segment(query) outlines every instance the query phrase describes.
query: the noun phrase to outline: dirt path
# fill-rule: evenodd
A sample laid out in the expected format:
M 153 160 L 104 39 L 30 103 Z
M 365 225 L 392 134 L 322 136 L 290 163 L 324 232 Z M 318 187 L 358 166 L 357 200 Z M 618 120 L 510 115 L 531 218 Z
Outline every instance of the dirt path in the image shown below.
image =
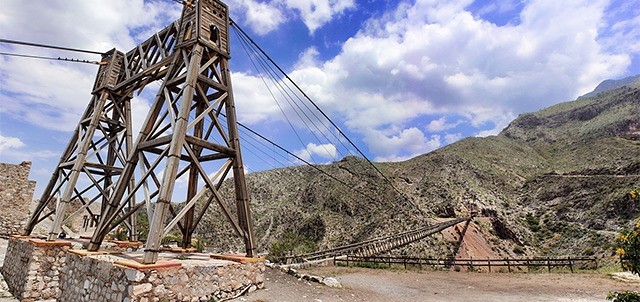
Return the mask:
M 305 272 L 312 275 L 335 276 L 345 288 L 338 289 L 294 278 L 277 270 L 267 269 L 265 288 L 234 300 L 234 302 L 244 301 L 251 302 L 348 302 L 365 301 L 369 302 L 422 301 L 557 301 L 563 302 L 576 301 L 581 302 L 604 301 L 608 292 L 614 290 L 633 290 L 640 291 L 640 282 L 624 282 L 615 280 L 601 274 L 577 274 L 467 273 L 436 271 L 394 271 L 353 268 L 327 267 Z M 6 285 L 0 275 L 0 302 L 17 302 L 6 290 Z M 0 267 L 3 262 L 6 250 L 7 241 L 0 238 Z
M 621 282 L 599 274 L 555 274 L 463 273 L 436 271 L 411 272 L 362 269 L 330 268 L 319 268 L 313 270 L 310 274 L 334 276 L 344 285 L 343 289 L 329 288 L 293 278 L 278 271 L 268 269 L 266 288 L 237 299 L 233 301 L 263 302 L 312 301 L 316 302 L 353 301 L 386 302 L 393 301 L 574 301 L 582 302 L 604 301 L 608 292 L 614 290 L 640 290 L 640 283 Z

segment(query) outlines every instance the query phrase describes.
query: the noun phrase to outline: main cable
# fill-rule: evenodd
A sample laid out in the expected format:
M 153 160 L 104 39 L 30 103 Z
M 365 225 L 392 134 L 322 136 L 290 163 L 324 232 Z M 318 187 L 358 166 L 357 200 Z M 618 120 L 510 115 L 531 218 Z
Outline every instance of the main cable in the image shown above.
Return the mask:
M 312 164 L 300 157 L 289 151 L 262 135 L 239 122 L 237 122 L 237 125 L 262 139 L 283 151 L 288 154 L 292 156 L 323 174 L 338 182 L 346 187 L 351 189 L 369 199 L 372 201 L 376 202 L 377 200 L 361 191 L 341 180 Z
M 76 52 L 86 53 L 93 54 L 104 55 L 104 52 L 100 52 L 96 51 L 64 47 L 51 45 L 28 42 L 20 41 L 5 39 L 0 39 L 0 43 L 14 44 L 34 47 L 47 48 L 61 50 Z
M 46 60 L 50 60 L 65 61 L 69 62 L 80 63 L 91 64 L 100 65 L 104 64 L 103 62 L 93 61 L 78 59 L 68 58 L 54 57 L 50 57 L 31 55 L 22 54 L 10 53 L 0 52 L 0 55 L 7 56 L 25 58 L 39 59 Z
M 337 130 L 358 152 L 386 181 L 396 192 L 401 193 L 393 184 L 368 158 L 353 142 L 328 116 L 290 77 L 252 38 L 232 19 L 230 17 L 230 24 L 235 27 L 266 57 L 301 93 Z

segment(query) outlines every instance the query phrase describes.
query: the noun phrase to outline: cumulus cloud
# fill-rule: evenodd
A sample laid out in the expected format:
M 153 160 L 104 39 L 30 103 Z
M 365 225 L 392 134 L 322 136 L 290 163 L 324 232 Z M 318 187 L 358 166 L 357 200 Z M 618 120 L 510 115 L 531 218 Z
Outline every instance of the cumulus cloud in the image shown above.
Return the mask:
M 253 125 L 262 122 L 272 120 L 279 110 L 271 95 L 278 89 L 272 86 L 267 87 L 261 78 L 248 74 L 240 72 L 235 72 L 231 74 L 234 85 L 234 98 L 238 104 L 237 109 L 238 121 L 244 124 Z
M 264 35 L 278 29 L 279 26 L 286 21 L 285 15 L 283 13 L 276 3 L 262 2 L 254 0 L 232 0 L 228 2 L 232 15 L 241 15 L 245 22 L 252 30 L 254 32 L 259 35 Z
M 433 135 L 430 137 L 426 137 L 423 132 L 414 127 L 390 133 L 386 133 L 382 131 L 378 131 L 372 130 L 365 134 L 365 141 L 376 156 L 373 160 L 380 161 L 402 161 L 434 150 L 438 148 L 442 145 L 440 135 Z
M 311 34 L 321 27 L 346 11 L 355 8 L 355 0 L 278 0 L 268 1 L 246 0 L 230 0 L 229 5 L 233 15 L 240 15 L 248 26 L 258 35 L 265 35 L 278 29 L 281 25 L 290 20 L 300 18 Z
M 463 123 L 461 121 L 457 121 L 452 123 L 448 122 L 447 117 L 444 116 L 438 119 L 434 120 L 432 120 L 427 126 L 427 130 L 430 132 L 439 132 L 448 130 L 452 129 L 456 127 L 461 123 Z
M 420 151 L 428 150 L 440 145 L 440 139 L 428 138 L 414 125 L 415 121 L 427 119 L 427 130 L 432 132 L 450 129 L 454 124 L 446 124 L 443 116 L 450 116 L 477 130 L 476 134 L 483 136 L 497 134 L 518 113 L 536 110 L 561 101 L 569 100 L 592 89 L 600 80 L 622 75 L 631 62 L 628 53 L 613 53 L 605 51 L 598 41 L 606 1 L 578 1 L 560 2 L 548 0 L 527 1 L 520 15 L 521 23 L 499 26 L 476 17 L 465 9 L 472 1 L 426 1 L 402 2 L 397 10 L 378 19 L 369 21 L 366 28 L 345 42 L 339 55 L 316 66 L 305 64 L 291 74 L 321 103 L 343 119 L 348 127 L 364 136 L 369 148 L 381 159 L 404 158 L 397 155 L 400 150 L 416 150 L 418 144 L 427 144 Z M 496 10 L 513 8 L 507 4 Z M 428 122 L 434 115 L 437 120 Z M 450 136 L 448 142 L 458 137 Z
M 308 143 L 305 149 L 295 151 L 294 154 L 305 161 L 313 163 L 318 163 L 314 159 L 318 157 L 325 161 L 330 161 L 336 159 L 337 149 L 335 145 L 331 144 L 322 144 Z
M 301 54 L 290 76 L 333 118 L 363 139 L 377 159 L 399 160 L 428 151 L 468 135 L 490 135 L 498 133 L 517 114 L 542 108 L 561 101 L 569 100 L 592 89 L 599 81 L 624 74 L 631 64 L 630 55 L 640 51 L 640 15 L 634 1 L 620 4 L 620 11 L 607 11 L 609 1 L 573 0 L 569 1 L 535 0 L 524 2 L 500 0 L 473 13 L 469 11 L 472 0 L 436 1 L 435 0 L 399 1 L 397 9 L 369 21 L 357 34 L 345 41 L 338 55 L 325 61 L 320 60 L 318 48 L 311 47 Z M 179 16 L 181 6 L 169 1 L 116 0 L 107 2 L 51 0 L 46 10 L 25 10 L 20 1 L 7 1 L 0 12 L 0 27 L 13 29 L 2 33 L 3 37 L 97 50 L 128 49 Z M 16 60 L 2 57 L 0 61 L 0 95 L 3 101 L 1 112 L 50 129 L 71 130 L 90 99 L 90 91 L 96 71 L 96 67 L 43 61 Z M 273 0 L 231 0 L 228 6 L 259 34 L 272 32 L 288 21 L 299 17 L 312 33 L 334 19 L 356 7 L 353 0 Z M 238 114 L 240 122 L 255 124 L 276 119 L 279 109 L 273 102 L 261 79 L 247 73 L 237 72 L 232 74 L 236 99 L 242 101 Z M 482 19 L 483 14 L 519 10 L 518 23 L 498 25 Z M 1 51 L 18 50 L 38 55 L 60 55 L 48 50 L 0 46 Z M 149 98 L 134 99 L 133 108 L 138 115 L 147 112 Z
M 3 38 L 99 51 L 106 51 L 115 47 L 122 51 L 127 51 L 138 43 L 146 39 L 153 33 L 166 26 L 168 20 L 179 19 L 181 6 L 169 1 L 118 0 L 105 2 L 98 1 L 64 0 L 47 1 L 47 9 L 25 9 L 24 3 L 17 1 L 9 1 L 3 4 L 3 8 L 0 12 L 0 28 L 11 28 L 11 31 L 2 31 Z M 44 128 L 63 131 L 68 131 L 73 129 L 91 98 L 91 90 L 97 71 L 97 66 L 50 61 L 3 57 L 0 66 L 0 96 L 3 100 L 3 114 L 7 114 Z M 10 45 L 0 45 L 0 50 L 7 52 L 14 52 L 53 57 L 67 57 L 94 60 L 99 60 L 101 56 L 66 52 L 55 50 Z
M 321 27 L 337 15 L 341 14 L 347 10 L 355 8 L 355 0 L 280 0 L 287 6 L 285 7 L 298 11 L 303 21 L 311 33 L 314 33 L 316 29 Z
M 4 136 L 0 134 L 0 152 L 4 152 L 10 149 L 16 149 L 24 147 L 25 145 L 19 138 L 11 137 Z

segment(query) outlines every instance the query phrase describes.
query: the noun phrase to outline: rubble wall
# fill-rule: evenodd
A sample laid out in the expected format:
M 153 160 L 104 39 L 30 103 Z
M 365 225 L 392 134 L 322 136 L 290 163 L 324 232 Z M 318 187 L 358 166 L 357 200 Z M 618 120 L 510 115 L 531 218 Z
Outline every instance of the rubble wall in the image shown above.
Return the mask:
M 64 278 L 63 272 L 65 265 L 67 253 L 71 245 L 69 242 L 45 242 L 40 239 L 35 239 L 15 237 L 9 240 L 5 259 L 1 271 L 10 291 L 15 297 L 21 301 L 26 302 L 46 300 L 58 300 L 61 294 L 60 285 Z
M 62 285 L 62 294 L 59 301 L 122 301 L 126 302 L 179 301 L 216 301 L 236 296 L 244 292 L 255 290 L 263 287 L 264 277 L 264 262 L 250 263 L 245 264 L 228 262 L 223 265 L 211 265 L 204 261 L 200 264 L 192 264 L 184 263 L 178 266 L 149 269 L 138 269 L 114 263 L 109 255 L 86 256 L 70 253 L 66 268 L 66 280 Z
M 4 163 L 0 163 L 0 210 L 0 236 L 7 237 L 11 235 L 16 235 L 21 234 L 30 216 L 30 205 L 32 202 L 34 190 L 36 185 L 35 181 L 29 181 L 28 178 L 31 168 L 31 162 L 26 161 L 17 165 Z

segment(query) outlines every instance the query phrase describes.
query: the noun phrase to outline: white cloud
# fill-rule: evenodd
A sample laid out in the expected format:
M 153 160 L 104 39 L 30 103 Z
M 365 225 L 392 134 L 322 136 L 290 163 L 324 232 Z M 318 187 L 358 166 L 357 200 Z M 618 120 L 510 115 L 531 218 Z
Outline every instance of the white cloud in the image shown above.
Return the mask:
M 21 1 L 6 1 L 0 13 L 0 28 L 7 29 L 2 31 L 3 38 L 11 39 L 100 51 L 105 51 L 115 47 L 122 51 L 126 51 L 179 17 L 181 6 L 173 2 L 167 1 L 118 0 L 110 1 L 52 0 L 47 2 L 46 9 L 31 9 Z M 74 128 L 91 98 L 91 90 L 97 71 L 97 66 L 51 61 L 3 57 L 0 61 L 0 96 L 3 100 L 3 114 L 10 115 L 41 127 L 56 130 L 69 131 Z M 65 57 L 94 60 L 99 60 L 100 56 L 21 46 L 0 45 L 1 51 L 24 53 L 52 57 Z
M 29 161 L 44 159 L 50 159 L 54 158 L 59 157 L 58 152 L 54 152 L 49 150 L 38 150 L 26 149 L 27 146 L 20 138 L 4 136 L 0 134 L 0 161 L 8 161 L 12 160 L 14 161 L 31 160 Z
M 10 149 L 16 149 L 24 147 L 25 145 L 19 138 L 11 137 L 4 136 L 0 134 L 0 152 L 4 152 Z
M 451 144 L 460 140 L 465 137 L 461 134 L 463 133 L 456 133 L 452 134 L 447 134 L 444 136 L 444 140 L 446 144 Z
M 245 21 L 253 31 L 259 35 L 264 35 L 277 29 L 280 25 L 286 21 L 285 17 L 278 6 L 275 3 L 261 2 L 253 0 L 231 0 L 229 3 L 230 9 L 233 13 L 242 14 L 245 19 Z
M 376 156 L 374 161 L 402 161 L 434 150 L 438 148 L 442 145 L 440 135 L 434 135 L 427 137 L 418 128 L 409 128 L 393 133 L 385 133 L 381 131 L 369 131 L 365 136 L 365 141 Z
M 378 19 L 369 21 L 366 28 L 345 42 L 338 56 L 314 67 L 304 63 L 291 74 L 312 97 L 330 111 L 333 116 L 341 116 L 349 128 L 365 136 L 366 142 L 379 159 L 393 159 L 402 150 L 411 150 L 419 143 L 432 145 L 421 150 L 429 150 L 439 145 L 414 128 L 413 121 L 426 119 L 435 114 L 449 114 L 463 116 L 482 136 L 496 134 L 518 113 L 536 110 L 563 101 L 569 100 L 593 88 L 600 80 L 621 75 L 630 63 L 629 53 L 608 53 L 598 42 L 606 1 L 578 1 L 560 2 L 549 0 L 538 0 L 526 2 L 517 25 L 499 26 L 475 17 L 465 9 L 472 1 L 452 1 L 446 2 L 425 0 L 410 4 L 402 2 L 397 10 Z M 429 131 L 452 129 L 452 125 L 437 120 L 431 123 L 427 120 Z M 487 125 L 495 125 L 492 130 L 483 130 Z M 506 6 L 494 8 L 506 10 L 510 7 Z
M 298 62 L 296 62 L 295 67 L 297 69 L 301 69 L 306 67 L 310 67 L 312 68 L 320 64 L 318 57 L 320 53 L 318 52 L 317 48 L 313 47 L 311 47 L 307 49 L 299 56 Z
M 279 0 L 285 3 L 286 7 L 297 10 L 300 14 L 303 21 L 312 34 L 319 28 L 334 18 L 335 15 L 341 14 L 347 10 L 355 8 L 355 0 Z
M 320 145 L 313 143 L 308 143 L 305 149 L 299 150 L 294 152 L 295 155 L 299 157 L 308 162 L 316 162 L 312 159 L 319 157 L 327 161 L 336 160 L 337 149 L 335 145 L 331 144 L 320 144 Z
M 237 113 L 239 122 L 250 125 L 271 120 L 276 116 L 281 116 L 278 108 L 271 95 L 278 90 L 274 87 L 266 88 L 262 79 L 245 73 L 235 72 L 232 75 L 234 99 L 237 105 Z
M 291 19 L 300 18 L 303 22 L 311 34 L 335 18 L 350 9 L 354 9 L 356 5 L 354 0 L 277 0 L 269 1 L 247 0 L 229 0 L 229 6 L 233 15 L 240 15 L 248 26 L 258 35 L 265 35 L 279 29 L 280 26 Z
M 462 123 L 462 121 L 458 121 L 451 123 L 447 123 L 447 118 L 444 116 L 436 120 L 432 120 L 427 126 L 427 130 L 430 132 L 439 132 L 455 128 L 456 127 L 460 124 Z

